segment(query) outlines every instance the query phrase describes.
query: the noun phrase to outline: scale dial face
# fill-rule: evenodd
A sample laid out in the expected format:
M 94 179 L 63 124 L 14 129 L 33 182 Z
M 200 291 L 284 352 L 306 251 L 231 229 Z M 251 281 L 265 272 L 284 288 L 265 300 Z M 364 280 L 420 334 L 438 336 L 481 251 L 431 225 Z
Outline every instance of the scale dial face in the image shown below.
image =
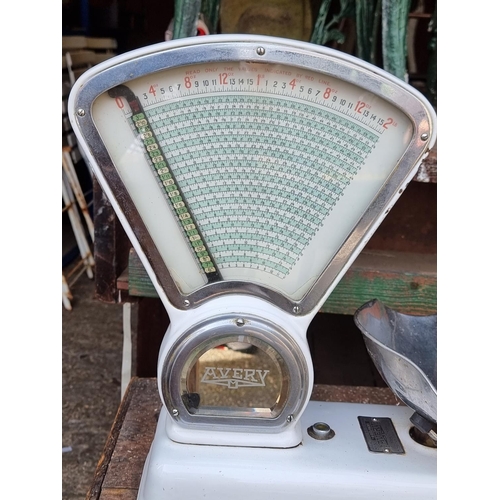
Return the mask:
M 197 305 L 215 295 L 238 292 L 260 296 L 289 312 L 305 314 L 314 309 L 357 254 L 393 200 L 404 188 L 433 141 L 433 110 L 418 93 L 383 72 L 338 52 L 299 42 L 258 37 L 211 36 L 167 44 L 120 59 L 85 78 L 73 100 L 76 120 L 96 172 L 135 238 L 153 272 L 155 281 L 174 306 Z

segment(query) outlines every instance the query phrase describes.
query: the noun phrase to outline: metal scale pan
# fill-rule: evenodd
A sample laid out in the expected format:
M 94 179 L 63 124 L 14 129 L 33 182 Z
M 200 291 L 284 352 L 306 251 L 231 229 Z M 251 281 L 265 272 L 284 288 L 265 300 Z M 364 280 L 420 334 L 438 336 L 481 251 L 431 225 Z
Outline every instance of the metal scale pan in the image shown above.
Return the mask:
M 245 491 L 240 498 L 254 498 L 275 488 L 295 499 L 313 491 L 288 480 L 304 476 L 298 465 L 309 462 L 317 473 L 330 460 L 314 452 L 322 439 L 311 437 L 304 425 L 312 419 L 323 420 L 330 411 L 347 427 L 335 429 L 336 459 L 343 463 L 329 485 L 344 499 L 347 491 L 359 496 L 359 485 L 344 483 L 346 469 L 367 458 L 366 470 L 379 474 L 385 464 L 370 456 L 360 426 L 350 439 L 354 407 L 319 407 L 309 400 L 313 383 L 313 368 L 306 335 L 311 320 L 406 187 L 436 140 L 435 112 L 425 98 L 413 88 L 381 70 L 345 54 L 308 43 L 262 36 L 217 35 L 166 42 L 123 54 L 90 69 L 75 84 L 69 102 L 72 124 L 86 156 L 153 282 L 171 320 L 159 353 L 158 382 L 163 405 L 157 431 L 144 473 L 139 498 L 157 499 L 165 487 L 175 489 L 172 498 L 196 498 L 204 487 L 183 471 L 195 455 L 197 469 L 217 499 L 223 497 L 216 475 L 207 461 L 209 456 Z M 416 471 L 432 471 L 432 458 L 417 447 L 400 436 L 407 454 L 413 455 Z M 265 490 L 265 466 L 279 457 L 285 459 L 287 473 Z M 372 409 L 376 414 L 404 426 L 409 420 L 406 408 Z M 259 471 L 261 481 L 251 481 L 234 462 L 235 457 Z M 410 480 L 395 461 L 398 490 Z M 388 483 L 382 480 L 379 491 L 387 491 Z

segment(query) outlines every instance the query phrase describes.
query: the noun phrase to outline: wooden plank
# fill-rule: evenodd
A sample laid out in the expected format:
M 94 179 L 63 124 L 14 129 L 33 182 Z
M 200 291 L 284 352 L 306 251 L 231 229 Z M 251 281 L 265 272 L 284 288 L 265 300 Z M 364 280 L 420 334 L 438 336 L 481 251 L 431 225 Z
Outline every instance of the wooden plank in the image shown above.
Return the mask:
M 129 287 L 128 283 L 129 281 L 129 268 L 127 267 L 120 275 L 117 279 L 117 289 L 123 291 L 127 291 L 128 293 Z
M 78 50 L 80 51 L 73 52 L 71 51 L 66 54 L 66 57 L 70 56 L 70 63 L 73 69 L 82 66 L 90 67 L 90 65 L 95 65 L 95 52 L 87 50 Z
M 397 398 L 390 388 L 384 387 L 371 387 L 349 386 L 336 386 L 315 384 L 311 396 L 311 400 L 315 401 L 334 402 L 344 402 L 351 403 L 353 402 L 367 404 L 380 404 L 404 406 L 404 403 Z
M 85 500 L 136 500 L 145 461 L 155 433 L 161 402 L 158 391 L 156 378 L 140 378 L 134 377 L 131 381 L 117 414 L 103 453 L 96 470 L 93 483 Z M 314 385 L 312 399 L 317 401 L 366 403 L 377 404 L 402 404 L 388 388 L 374 388 L 366 387 Z
M 338 314 L 353 314 L 362 305 L 370 300 L 377 298 L 387 306 L 406 314 L 423 315 L 435 314 L 437 310 L 437 258 L 435 254 L 416 254 L 395 252 L 372 251 L 368 250 L 361 253 L 325 302 L 321 310 L 323 312 Z
M 423 315 L 436 313 L 437 307 L 437 287 L 436 254 L 415 254 L 403 252 L 394 252 L 370 250 L 365 250 L 358 257 L 326 301 L 320 312 L 340 314 L 352 314 L 362 305 L 372 299 L 377 298 L 390 307 L 407 314 Z M 129 257 L 129 295 L 143 297 L 156 298 L 158 295 L 136 252 L 132 248 Z
M 138 490 L 136 489 L 114 489 L 108 488 L 103 490 L 98 500 L 137 500 Z
M 132 500 L 136 499 L 144 464 L 155 433 L 158 414 L 161 407 L 161 403 L 155 378 L 139 378 L 132 378 L 118 411 L 116 419 L 107 441 L 102 457 L 97 467 L 94 482 L 85 500 Z
M 121 403 L 109 434 L 102 454 L 95 471 L 93 482 L 86 496 L 86 500 L 96 500 L 100 498 L 102 486 L 106 476 L 108 467 L 110 463 L 119 435 L 132 400 L 135 396 L 135 384 L 130 384 Z
M 137 500 L 138 490 L 136 489 L 112 489 L 108 488 L 108 489 L 103 490 L 98 500 Z
M 63 52 L 67 50 L 83 49 L 87 47 L 87 38 L 84 36 L 62 36 L 62 48 Z
M 128 264 L 128 291 L 130 296 L 134 296 L 152 298 L 159 298 L 155 288 L 148 275 L 134 248 L 130 249 Z
M 100 50 L 113 50 L 117 49 L 117 43 L 116 39 L 112 38 L 108 38 L 88 37 L 86 40 L 86 46 L 93 49 Z
M 128 409 L 119 432 L 119 437 L 116 441 L 109 465 L 102 486 L 102 490 L 131 490 L 138 489 L 145 460 L 155 433 L 157 420 L 161 407 L 161 403 L 155 379 L 141 378 L 135 378 L 129 404 Z
M 95 231 L 94 258 L 96 263 L 95 270 L 96 298 L 104 302 L 114 303 L 119 301 L 119 293 L 117 282 L 119 277 L 127 267 L 129 251 L 131 244 L 106 196 L 98 183 L 94 178 L 93 210 Z

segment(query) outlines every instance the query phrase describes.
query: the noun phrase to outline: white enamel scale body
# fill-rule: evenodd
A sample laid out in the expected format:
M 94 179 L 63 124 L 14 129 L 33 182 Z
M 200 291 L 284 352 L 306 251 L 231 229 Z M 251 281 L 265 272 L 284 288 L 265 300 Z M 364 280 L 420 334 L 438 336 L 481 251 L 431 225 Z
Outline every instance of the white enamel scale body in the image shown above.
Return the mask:
M 415 89 L 377 68 L 345 54 L 316 45 L 262 36 L 213 35 L 167 42 L 120 55 L 87 71 L 75 84 L 69 100 L 71 121 L 86 157 L 142 261 L 168 313 L 171 322 L 161 347 L 158 365 L 158 383 L 163 405 L 157 431 L 144 471 L 139 498 L 145 500 L 176 498 L 255 498 L 267 494 L 275 498 L 303 498 L 309 491 L 313 498 L 367 498 L 435 498 L 435 451 L 410 440 L 408 408 L 309 402 L 313 384 L 313 368 L 305 334 L 312 319 L 406 187 L 435 142 L 435 112 Z M 396 442 L 383 453 L 368 450 L 366 436 L 378 429 Z M 328 441 L 309 436 L 307 429 L 316 422 L 329 422 L 336 435 Z M 360 423 L 357 417 L 382 418 L 383 424 Z

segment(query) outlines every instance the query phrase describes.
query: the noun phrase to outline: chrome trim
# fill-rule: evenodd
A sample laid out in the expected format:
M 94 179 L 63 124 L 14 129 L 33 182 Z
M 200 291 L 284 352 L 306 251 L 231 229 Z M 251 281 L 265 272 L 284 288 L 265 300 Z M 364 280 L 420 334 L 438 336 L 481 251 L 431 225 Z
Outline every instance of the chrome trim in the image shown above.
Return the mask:
M 232 431 L 251 432 L 278 432 L 287 427 L 289 415 L 298 415 L 306 405 L 309 382 L 309 376 L 306 359 L 293 337 L 277 325 L 260 317 L 248 315 L 225 315 L 209 318 L 187 330 L 174 344 L 166 355 L 161 373 L 160 386 L 164 401 L 169 412 L 181 424 L 194 428 L 204 428 L 208 426 L 221 430 L 226 427 Z M 193 414 L 188 411 L 182 399 L 183 382 L 195 362 L 203 353 L 216 346 L 230 342 L 242 341 L 247 342 L 261 349 L 273 349 L 281 359 L 275 360 L 285 374 L 286 380 L 284 386 L 285 397 L 278 400 L 276 411 L 265 415 L 255 416 L 245 415 L 245 412 L 216 411 L 212 414 Z M 244 324 L 240 324 L 241 317 L 245 320 Z
M 366 236 L 372 234 L 399 194 L 403 191 L 434 142 L 433 117 L 434 111 L 419 93 L 408 85 L 377 68 L 346 54 L 303 42 L 262 36 L 211 35 L 204 37 L 196 37 L 159 44 L 118 56 L 87 71 L 77 82 L 70 98 L 71 118 L 74 127 L 78 127 L 96 164 L 106 182 L 105 191 L 116 210 L 121 210 L 128 221 L 121 221 L 129 226 L 154 273 L 153 283 L 164 291 L 172 305 L 177 308 L 196 307 L 215 297 L 237 293 L 255 296 L 270 302 L 286 312 L 300 316 L 310 313 L 322 301 L 326 300 L 329 288 L 338 282 L 367 241 Z M 407 149 L 389 178 L 344 243 L 306 295 L 299 301 L 293 301 L 276 291 L 261 285 L 240 281 L 225 281 L 208 284 L 189 294 L 182 294 L 176 285 L 129 196 L 113 164 L 92 120 L 92 104 L 99 95 L 118 85 L 151 73 L 182 66 L 207 62 L 241 61 L 285 64 L 322 73 L 361 87 L 391 103 L 407 115 L 413 126 L 413 134 Z

